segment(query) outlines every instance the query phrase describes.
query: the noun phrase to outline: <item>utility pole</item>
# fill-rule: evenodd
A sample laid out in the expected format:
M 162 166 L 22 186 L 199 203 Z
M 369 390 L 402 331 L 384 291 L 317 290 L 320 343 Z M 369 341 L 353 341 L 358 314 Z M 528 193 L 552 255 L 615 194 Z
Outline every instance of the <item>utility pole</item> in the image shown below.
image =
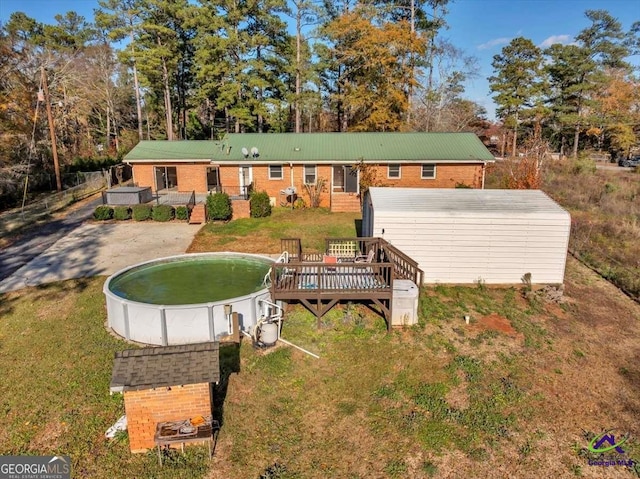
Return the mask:
M 52 146 L 52 150 L 56 180 L 57 191 L 61 193 L 62 188 L 59 163 L 58 159 L 56 139 L 50 101 L 47 81 L 44 66 L 41 66 L 41 72 L 44 95 L 44 100 L 46 107 L 47 114 Z

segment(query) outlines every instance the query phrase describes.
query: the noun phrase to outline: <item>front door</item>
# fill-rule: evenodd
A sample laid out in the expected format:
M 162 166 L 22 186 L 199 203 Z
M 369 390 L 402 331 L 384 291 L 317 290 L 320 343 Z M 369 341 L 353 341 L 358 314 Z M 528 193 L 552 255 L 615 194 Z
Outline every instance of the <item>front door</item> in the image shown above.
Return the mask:
M 252 171 L 251 166 L 241 166 L 239 170 L 239 174 L 240 190 L 239 194 L 247 199 L 250 192 L 250 187 L 252 183 Z
M 348 193 L 358 193 L 358 170 L 347 166 L 345 168 L 345 186 L 344 191 Z
M 334 165 L 333 168 L 333 192 L 344 192 L 344 175 L 345 177 L 344 168 L 346 168 L 342 165 Z

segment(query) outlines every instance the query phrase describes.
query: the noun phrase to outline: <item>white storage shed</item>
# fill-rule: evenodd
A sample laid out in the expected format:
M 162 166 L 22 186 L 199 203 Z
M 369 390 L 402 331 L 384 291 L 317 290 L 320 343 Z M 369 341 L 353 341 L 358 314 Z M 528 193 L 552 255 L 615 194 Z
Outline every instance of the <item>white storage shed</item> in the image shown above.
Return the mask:
M 533 284 L 563 284 L 571 221 L 569 213 L 540 190 L 508 190 L 389 188 L 372 187 L 368 191 L 363 204 L 362 236 L 381 237 L 418 262 L 424 273 L 424 283 L 470 284 L 480 281 L 490 284 L 519 284 L 526 273 L 530 273 Z

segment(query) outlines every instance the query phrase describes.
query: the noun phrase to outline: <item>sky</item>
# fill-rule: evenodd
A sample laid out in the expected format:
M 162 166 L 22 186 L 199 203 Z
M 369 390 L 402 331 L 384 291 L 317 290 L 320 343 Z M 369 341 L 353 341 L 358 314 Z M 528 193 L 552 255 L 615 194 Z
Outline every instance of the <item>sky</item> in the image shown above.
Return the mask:
M 536 45 L 544 47 L 554 43 L 570 43 L 576 35 L 590 24 L 584 15 L 585 10 L 604 9 L 620 21 L 626 32 L 634 21 L 640 21 L 640 0 L 452 0 L 446 20 L 449 26 L 441 35 L 466 54 L 477 58 L 479 72 L 478 77 L 467 82 L 465 96 L 486 108 L 489 118 L 493 119 L 495 110 L 487 78 L 493 74 L 491 63 L 493 58 L 511 39 L 521 36 L 531 39 Z M 92 22 L 94 9 L 98 7 L 97 0 L 0 0 L 0 22 L 5 23 L 13 12 L 21 11 L 41 22 L 55 23 L 54 15 L 73 10 Z M 640 65 L 640 57 L 636 56 L 630 60 L 636 65 Z

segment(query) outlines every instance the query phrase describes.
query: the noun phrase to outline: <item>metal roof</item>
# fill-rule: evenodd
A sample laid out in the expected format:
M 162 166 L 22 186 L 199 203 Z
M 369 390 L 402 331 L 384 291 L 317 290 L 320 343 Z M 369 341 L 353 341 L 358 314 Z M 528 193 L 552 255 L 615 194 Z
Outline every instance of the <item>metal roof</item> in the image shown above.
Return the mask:
M 368 191 L 375 214 L 380 213 L 401 214 L 408 217 L 413 216 L 480 216 L 484 215 L 499 216 L 559 216 L 568 217 L 569 213 L 548 196 L 542 190 L 518 190 L 474 189 L 454 188 L 456 189 L 371 187 Z
M 218 382 L 220 378 L 219 359 L 219 342 L 214 342 L 203 343 L 175 346 L 155 347 L 127 350 L 115 353 L 114 365 L 110 387 L 111 392 L 120 392 L 192 384 Z
M 495 159 L 474 133 L 390 133 L 308 133 L 228 134 L 220 141 L 142 141 L 125 157 L 125 161 L 138 161 L 167 160 L 190 161 L 208 159 L 219 163 L 230 162 L 236 163 L 313 162 L 345 162 L 352 163 L 362 160 L 369 162 L 463 162 L 482 163 Z M 257 147 L 258 155 L 254 157 L 250 151 Z M 243 154 L 243 147 L 248 151 L 248 156 Z
M 220 151 L 220 143 L 215 141 L 207 140 L 184 140 L 178 141 L 156 140 L 145 140 L 139 142 L 124 158 L 125 161 L 178 160 L 186 161 L 207 160 L 211 160 L 216 150 Z

